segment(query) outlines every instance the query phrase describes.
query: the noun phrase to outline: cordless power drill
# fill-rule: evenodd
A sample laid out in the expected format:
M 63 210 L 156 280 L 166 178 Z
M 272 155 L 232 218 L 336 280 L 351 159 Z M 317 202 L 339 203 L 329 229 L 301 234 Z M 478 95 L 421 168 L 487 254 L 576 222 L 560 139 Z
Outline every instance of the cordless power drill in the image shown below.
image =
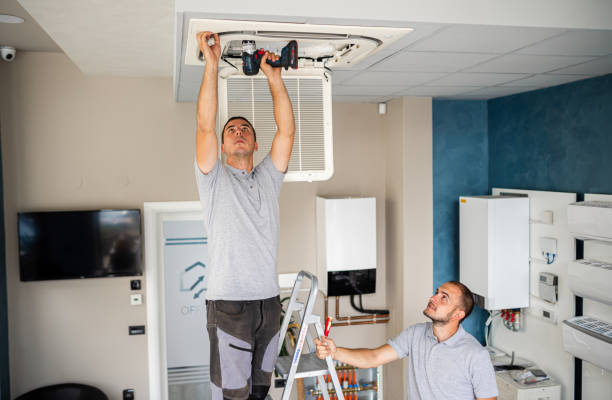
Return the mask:
M 243 40 L 242 45 L 243 49 L 242 53 L 243 69 L 244 74 L 249 76 L 258 74 L 260 67 L 260 63 L 265 51 L 261 49 L 257 50 L 254 41 L 250 40 Z M 282 48 L 280 59 L 276 61 L 266 60 L 267 63 L 273 67 L 284 67 L 286 71 L 290 66 L 293 70 L 298 68 L 298 46 L 296 41 L 292 39 L 286 46 Z

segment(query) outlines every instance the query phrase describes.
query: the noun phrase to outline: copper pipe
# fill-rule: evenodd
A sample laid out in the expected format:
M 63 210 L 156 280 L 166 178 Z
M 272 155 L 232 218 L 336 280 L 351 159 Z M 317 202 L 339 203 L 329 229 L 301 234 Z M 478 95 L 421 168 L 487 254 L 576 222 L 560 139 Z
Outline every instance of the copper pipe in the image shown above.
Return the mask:
M 341 321 L 364 320 L 378 319 L 382 319 L 389 318 L 389 314 L 373 314 L 365 315 L 351 316 L 341 317 L 339 313 L 339 297 L 336 297 L 336 314 L 335 316 L 336 320 Z M 337 325 L 339 324 L 334 324 Z
M 336 327 L 341 326 L 360 325 L 373 324 L 377 324 L 386 323 L 390 321 L 390 319 L 377 319 L 375 320 L 363 321 L 343 322 L 335 323 L 334 326 Z

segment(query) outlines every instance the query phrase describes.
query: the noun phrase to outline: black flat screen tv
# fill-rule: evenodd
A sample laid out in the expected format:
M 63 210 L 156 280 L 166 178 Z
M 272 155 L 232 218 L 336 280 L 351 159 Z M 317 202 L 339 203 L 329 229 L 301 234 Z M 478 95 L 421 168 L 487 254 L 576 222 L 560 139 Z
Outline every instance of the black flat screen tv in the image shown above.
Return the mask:
M 92 211 L 28 212 L 18 214 L 18 225 L 20 272 L 20 281 L 33 281 L 142 275 L 142 247 L 140 210 L 98 210 Z

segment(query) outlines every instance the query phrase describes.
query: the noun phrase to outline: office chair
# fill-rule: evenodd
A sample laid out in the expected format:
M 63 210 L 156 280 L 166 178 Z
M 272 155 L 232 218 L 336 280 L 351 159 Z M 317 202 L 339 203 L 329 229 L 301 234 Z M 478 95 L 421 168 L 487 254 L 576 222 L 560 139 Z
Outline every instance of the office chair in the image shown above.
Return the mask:
M 109 398 L 100 390 L 92 386 L 82 384 L 70 383 L 66 383 L 64 384 L 59 384 L 37 388 L 18 397 L 14 400 L 109 400 Z

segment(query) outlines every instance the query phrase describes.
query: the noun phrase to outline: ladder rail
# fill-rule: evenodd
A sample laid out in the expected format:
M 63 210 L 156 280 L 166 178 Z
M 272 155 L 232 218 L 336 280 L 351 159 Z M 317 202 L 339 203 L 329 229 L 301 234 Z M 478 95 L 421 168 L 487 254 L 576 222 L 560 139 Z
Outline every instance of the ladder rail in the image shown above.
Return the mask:
M 312 278 L 312 274 L 310 274 L 305 271 L 300 271 L 297 276 L 291 294 L 290 300 L 287 306 L 287 308 L 281 327 L 280 331 L 282 340 L 279 340 L 278 349 L 277 354 L 280 354 L 284 341 L 285 336 L 293 314 L 292 305 L 296 303 L 299 292 L 301 287 L 302 281 L 304 276 L 310 275 Z
M 292 361 L 284 391 L 283 392 L 283 400 L 288 400 L 296 374 L 302 352 L 303 346 L 308 332 L 309 320 L 311 314 L 316 300 L 316 296 L 318 289 L 318 280 L 314 275 L 306 271 L 300 271 L 297 276 L 292 295 L 296 297 L 304 277 L 308 278 L 311 282 L 311 284 L 307 300 L 304 309 L 300 312 L 301 320 L 299 332 Z M 288 313 L 294 301 L 288 307 Z
M 278 350 L 279 355 L 282 347 L 293 312 L 298 311 L 300 320 L 299 332 L 293 356 L 291 356 L 291 363 L 282 397 L 282 400 L 289 400 L 289 399 L 305 343 L 311 353 L 315 348 L 314 341 L 310 334 L 309 329 L 312 324 L 318 337 L 323 336 L 323 328 L 322 330 L 320 319 L 312 316 L 313 309 L 315 304 L 318 290 L 318 281 L 317 277 L 306 271 L 299 271 L 292 291 L 290 300 L 281 326 Z M 337 400 L 344 400 L 344 396 L 334 364 L 331 355 L 325 358 L 328 372 L 331 378 L 336 394 Z M 302 285 L 304 278 L 310 279 L 311 283 L 306 303 L 298 306 L 297 297 Z M 318 384 L 323 394 L 324 400 L 329 400 L 329 396 L 325 382 L 324 375 L 317 375 Z

